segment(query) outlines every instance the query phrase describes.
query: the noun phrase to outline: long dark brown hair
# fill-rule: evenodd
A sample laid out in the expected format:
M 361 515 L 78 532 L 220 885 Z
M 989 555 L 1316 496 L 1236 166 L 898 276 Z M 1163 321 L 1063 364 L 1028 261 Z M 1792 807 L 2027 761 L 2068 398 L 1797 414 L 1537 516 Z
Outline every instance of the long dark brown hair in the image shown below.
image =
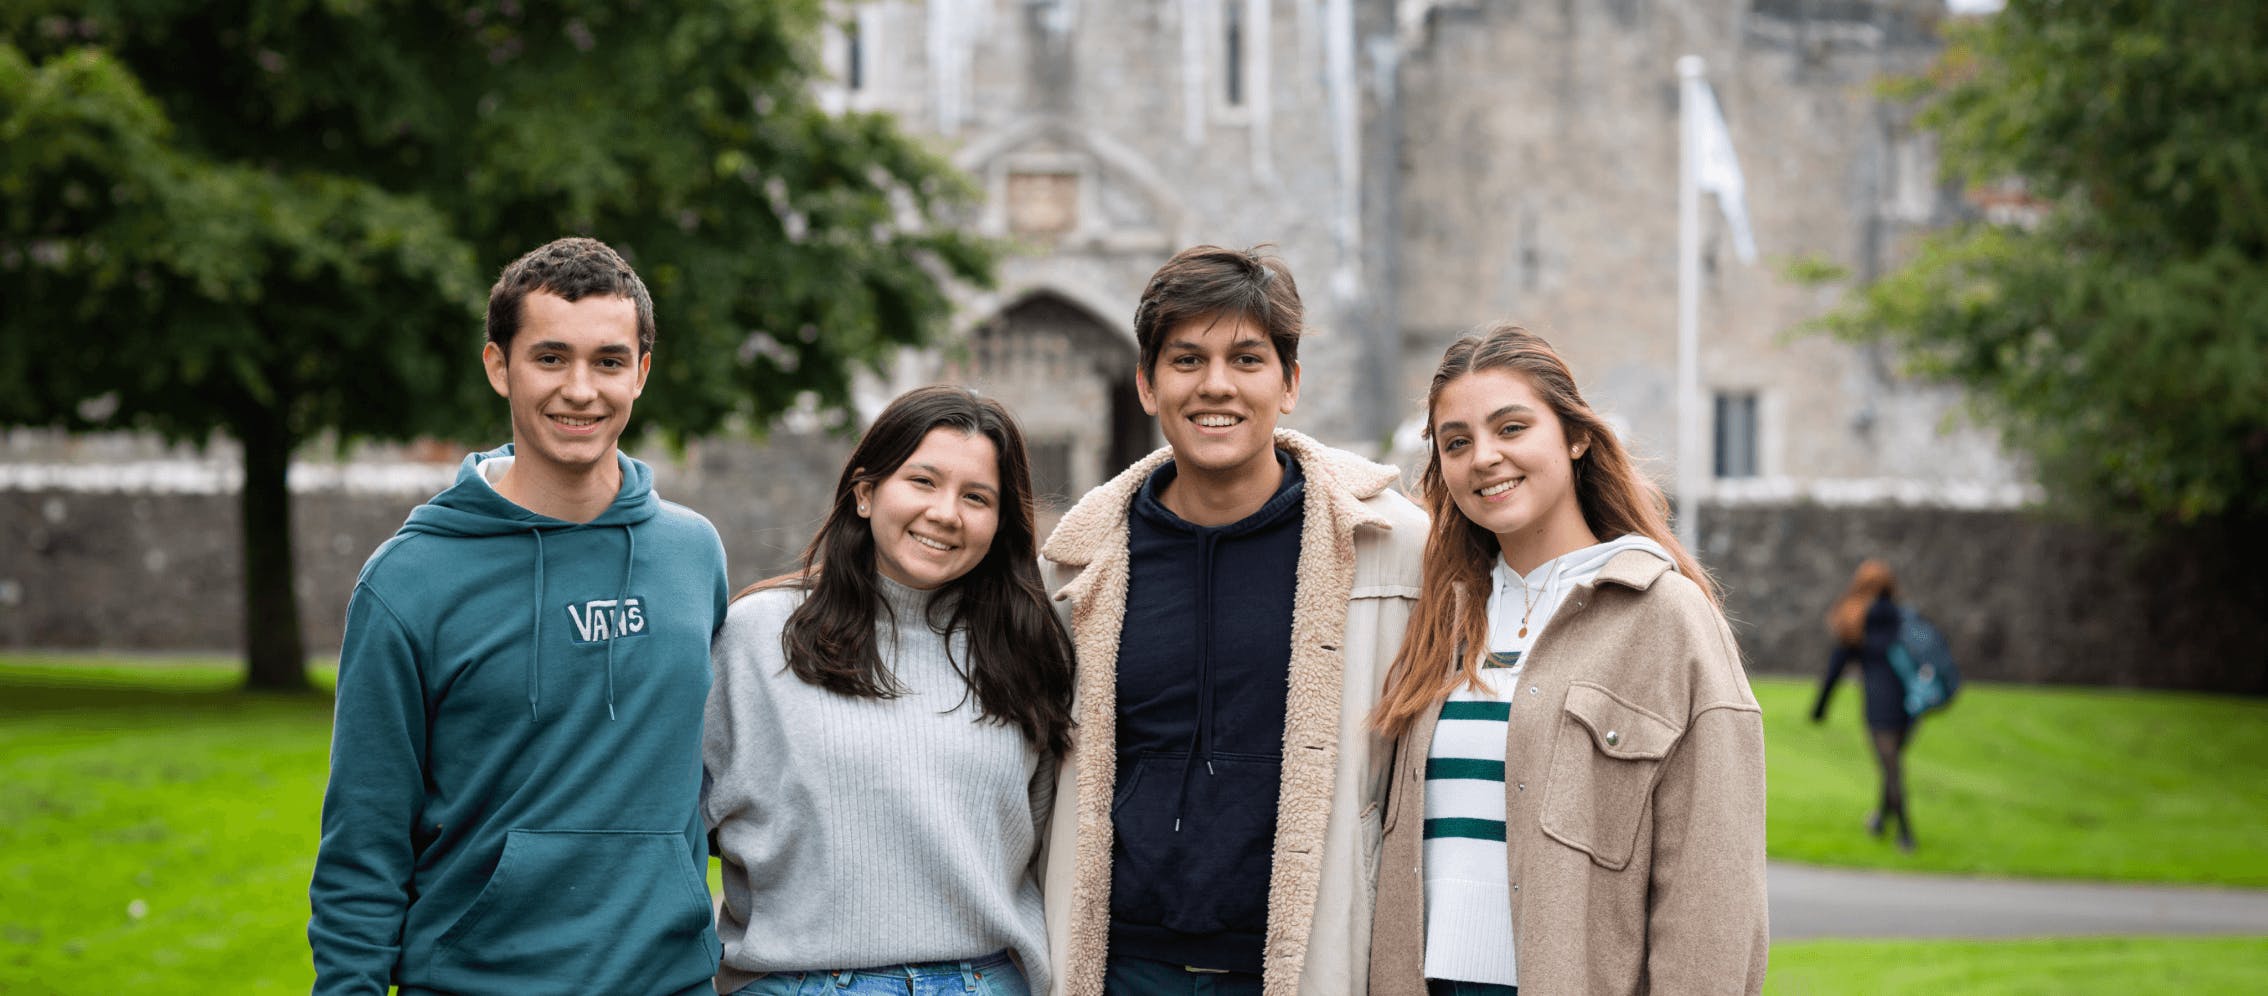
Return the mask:
M 1371 716 L 1373 726 L 1388 737 L 1400 737 L 1421 714 L 1438 707 L 1461 682 L 1480 691 L 1477 660 L 1488 651 L 1486 609 L 1490 573 L 1501 552 L 1496 536 L 1468 519 L 1457 506 L 1445 483 L 1433 430 L 1436 401 L 1447 385 L 1468 373 L 1500 369 L 1523 376 L 1560 420 L 1568 444 L 1584 448 L 1573 468 L 1574 488 L 1586 526 L 1602 541 L 1633 533 L 1655 540 L 1670 554 L 1679 572 L 1700 586 L 1713 605 L 1720 602 L 1715 583 L 1680 544 L 1669 527 L 1667 501 L 1659 488 L 1637 470 L 1621 442 L 1581 395 L 1565 362 L 1544 339 L 1518 326 L 1500 322 L 1463 335 L 1447 349 L 1433 377 L 1427 396 L 1428 461 L 1419 483 L 1419 497 L 1431 520 L 1424 554 L 1420 597 L 1407 623 L 1404 640 L 1388 674 L 1385 692 Z
M 801 569 L 751 585 L 734 598 L 782 585 L 806 588 L 810 594 L 789 616 L 781 637 L 787 666 L 802 680 L 843 695 L 892 699 L 904 691 L 876 647 L 877 611 L 890 611 L 882 598 L 871 525 L 855 512 L 857 485 L 882 483 L 899 469 L 932 430 L 943 428 L 989 439 L 996 449 L 1001 489 L 998 526 L 988 551 L 976 566 L 938 591 L 958 598 L 932 598 L 930 626 L 940 633 L 966 633 L 970 661 L 952 660 L 985 720 L 1015 726 L 1038 748 L 1059 756 L 1069 744 L 1073 649 L 1044 592 L 1037 567 L 1034 502 L 1027 451 L 1019 426 L 1003 405 L 963 387 L 933 386 L 912 390 L 893 401 L 864 432 L 841 472 L 826 520 L 803 553 Z M 952 608 L 944 620 L 934 617 L 947 604 Z

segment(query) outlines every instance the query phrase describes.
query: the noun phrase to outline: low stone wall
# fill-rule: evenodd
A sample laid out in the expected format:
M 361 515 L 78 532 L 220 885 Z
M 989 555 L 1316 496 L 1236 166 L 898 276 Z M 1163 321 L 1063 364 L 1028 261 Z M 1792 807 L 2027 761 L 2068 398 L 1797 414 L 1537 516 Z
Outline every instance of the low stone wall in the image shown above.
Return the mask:
M 1902 597 L 1944 630 L 1965 677 L 1982 680 L 2148 687 L 2268 693 L 2268 584 L 2247 543 L 2232 537 L 2192 537 L 2148 549 L 2101 533 L 2015 511 L 1970 511 L 1912 507 L 1792 504 L 1704 508 L 1700 543 L 1704 558 L 1727 591 L 1727 608 L 1752 671 L 1820 674 L 1832 649 L 1823 618 L 1862 558 L 1881 557 L 1897 573 Z
M 145 651 L 235 651 L 242 647 L 242 583 L 238 499 L 234 493 L 153 493 L 46 489 L 0 491 L 0 647 Z M 681 457 L 664 452 L 640 454 L 653 465 L 660 495 L 702 512 L 715 524 L 726 545 L 732 583 L 738 587 L 789 568 L 815 529 L 849 443 L 831 436 L 780 434 L 760 448 L 742 444 L 695 445 Z M 293 526 L 300 612 L 310 654 L 336 653 L 348 597 L 365 558 L 396 530 L 425 493 L 360 493 L 328 488 L 295 494 Z
M 1816 675 L 1830 653 L 1821 618 L 1860 558 L 1880 556 L 1898 571 L 1905 597 L 1944 628 L 1966 675 L 1975 679 L 2268 693 L 2268 582 L 2241 560 L 2244 542 L 2200 539 L 2155 550 L 2138 550 L 2112 537 L 2020 513 L 1798 503 L 1704 508 L 1701 553 L 1727 591 L 1727 606 L 1752 671 Z M 49 490 L 0 491 L 0 647 L 228 651 L 241 646 L 238 524 L 235 495 Z M 650 453 L 661 494 L 707 514 L 725 540 L 735 587 L 789 568 L 816 527 L 848 442 L 826 435 L 777 434 L 767 445 L 703 444 L 681 456 Z M 336 648 L 346 600 L 362 562 L 424 495 L 317 490 L 300 494 L 295 507 L 300 606 L 310 653 Z

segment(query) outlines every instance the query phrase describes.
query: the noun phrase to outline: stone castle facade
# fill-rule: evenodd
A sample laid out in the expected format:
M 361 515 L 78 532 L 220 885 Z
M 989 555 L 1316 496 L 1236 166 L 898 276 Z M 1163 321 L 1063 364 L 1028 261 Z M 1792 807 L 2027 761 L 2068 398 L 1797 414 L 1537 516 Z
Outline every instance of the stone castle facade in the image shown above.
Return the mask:
M 1677 56 L 1704 55 L 1742 160 L 1761 261 L 1739 263 L 1712 208 L 1705 206 L 1701 370 L 1714 500 L 1879 499 L 2003 507 L 2023 496 L 2025 475 L 1985 434 L 1949 418 L 1955 395 L 1899 379 L 1883 352 L 1790 332 L 1833 305 L 1841 289 L 1803 286 L 1781 272 L 1793 258 L 1829 262 L 1864 280 L 1893 263 L 1908 237 L 1965 209 L 1938 177 L 1930 141 L 1871 86 L 1880 75 L 1919 70 L 1935 55 L 1943 4 L 1910 0 L 1137 0 L 860 0 L 844 3 L 823 47 L 835 107 L 887 112 L 943 145 L 984 191 L 974 226 L 1017 245 L 997 292 L 962 299 L 957 344 L 907 359 L 869 401 L 930 379 L 973 380 L 1022 412 L 1050 488 L 1075 496 L 1150 445 L 1131 390 L 1131 313 L 1146 276 L 1178 247 L 1274 242 L 1300 281 L 1309 316 L 1302 407 L 1288 423 L 1343 446 L 1385 454 L 1401 429 L 1403 455 L 1431 368 L 1456 332 L 1490 320 L 1512 319 L 1547 335 L 1568 357 L 1589 394 L 1665 484 L 1675 481 Z
M 1834 305 L 1844 287 L 1805 287 L 1780 276 L 1785 259 L 1815 257 L 1866 279 L 1895 264 L 1911 236 L 1970 209 L 1937 179 L 1930 141 L 1872 87 L 1880 74 L 1920 69 L 1936 54 L 1937 3 L 1890 0 L 866 0 L 845 4 L 823 50 L 837 107 L 891 112 L 944 148 L 984 191 L 970 225 L 1018 244 L 995 291 L 961 297 L 951 342 L 905 354 L 858 399 L 869 414 L 901 388 L 940 379 L 974 382 L 1011 403 L 1027 427 L 1039 482 L 1056 510 L 1156 443 L 1133 392 L 1130 318 L 1145 278 L 1185 245 L 1275 243 L 1301 283 L 1311 328 L 1297 429 L 1413 467 L 1407 431 L 1440 350 L 1459 329 L 1502 318 L 1536 327 L 1566 352 L 1588 394 L 1666 486 L 1675 477 L 1676 57 L 1703 55 L 1740 156 L 1762 263 L 1742 265 L 1706 203 L 1701 378 L 1726 423 L 1700 510 L 1697 553 L 1728 591 L 1727 607 L 1752 670 L 1815 673 L 1828 649 L 1820 615 L 1862 556 L 1889 559 L 1975 678 L 2263 691 L 2259 581 L 2234 549 L 2161 553 L 2011 509 L 2029 492 L 2023 467 L 1956 420 L 1957 396 L 1898 378 L 1884 353 L 1788 332 Z M 0 436 L 0 648 L 228 649 L 241 632 L 235 447 L 170 448 L 145 437 L 13 430 Z M 719 436 L 678 453 L 645 447 L 663 493 L 708 515 L 724 538 L 736 587 L 788 568 L 812 534 L 848 443 L 801 413 L 758 444 Z M 461 452 L 429 445 L 361 448 L 351 461 L 311 448 L 292 469 L 301 611 L 313 654 L 332 650 L 357 568 L 414 504 L 446 485 Z

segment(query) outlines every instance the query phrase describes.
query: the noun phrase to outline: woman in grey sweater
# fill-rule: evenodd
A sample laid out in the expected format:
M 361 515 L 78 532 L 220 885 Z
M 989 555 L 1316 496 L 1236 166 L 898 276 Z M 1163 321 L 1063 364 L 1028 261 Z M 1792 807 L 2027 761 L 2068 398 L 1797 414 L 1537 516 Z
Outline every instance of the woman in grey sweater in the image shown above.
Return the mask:
M 719 992 L 755 996 L 830 993 L 1047 993 L 1050 980 L 1034 855 L 1058 757 L 1068 743 L 1072 652 L 1037 578 L 1030 473 L 1021 431 L 1003 406 L 963 388 L 930 386 L 896 399 L 862 436 L 838 480 L 830 512 L 796 572 L 756 584 L 736 597 L 713 646 L 714 681 L 705 714 L 705 813 L 724 865 Z

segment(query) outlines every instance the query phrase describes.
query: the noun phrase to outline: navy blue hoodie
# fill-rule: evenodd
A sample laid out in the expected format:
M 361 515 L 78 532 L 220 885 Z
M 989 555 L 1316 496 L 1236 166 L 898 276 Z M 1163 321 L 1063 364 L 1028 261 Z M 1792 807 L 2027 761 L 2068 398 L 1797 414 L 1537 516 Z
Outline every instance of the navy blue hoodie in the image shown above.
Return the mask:
M 1128 517 L 1130 578 L 1117 670 L 1117 783 L 1114 789 L 1110 953 L 1259 975 L 1262 967 L 1286 714 L 1294 595 L 1303 521 L 1304 477 L 1296 461 L 1280 449 L 1276 454 L 1285 476 L 1264 506 L 1238 522 L 1216 527 L 1195 526 L 1168 510 L 1158 497 L 1178 472 L 1169 461 L 1137 493 Z
M 728 601 L 722 544 L 704 517 L 654 496 L 649 467 L 621 455 L 622 487 L 613 505 L 588 524 L 539 516 L 504 499 L 483 475 L 483 465 L 512 456 L 507 446 L 467 457 L 453 487 L 415 509 L 402 529 L 368 559 L 350 602 L 340 665 L 330 776 L 311 891 L 315 993 L 456 992 L 680 993 L 705 991 L 721 955 L 705 882 L 706 844 L 699 812 L 701 716 L 710 681 L 709 646 Z

